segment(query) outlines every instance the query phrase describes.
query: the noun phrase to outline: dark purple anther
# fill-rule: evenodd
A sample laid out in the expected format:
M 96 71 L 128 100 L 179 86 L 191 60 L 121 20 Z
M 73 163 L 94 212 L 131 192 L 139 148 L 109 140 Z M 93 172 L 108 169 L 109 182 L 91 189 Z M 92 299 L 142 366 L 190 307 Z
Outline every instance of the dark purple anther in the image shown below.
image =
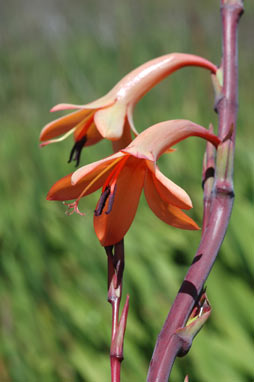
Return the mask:
M 112 209 L 115 196 L 116 190 L 116 185 L 115 185 L 113 193 L 110 193 L 109 197 L 108 208 L 106 212 L 104 213 L 108 214 L 110 213 Z
M 86 134 L 84 137 L 77 141 L 75 143 L 72 148 L 68 162 L 69 163 L 72 161 L 76 161 L 76 167 L 78 167 L 80 160 L 81 152 L 85 144 L 87 139 Z
M 94 211 L 94 215 L 96 216 L 100 216 L 102 213 L 105 206 L 107 200 L 110 194 L 110 188 L 111 187 L 107 186 L 104 191 L 101 195 L 99 201 L 97 209 Z

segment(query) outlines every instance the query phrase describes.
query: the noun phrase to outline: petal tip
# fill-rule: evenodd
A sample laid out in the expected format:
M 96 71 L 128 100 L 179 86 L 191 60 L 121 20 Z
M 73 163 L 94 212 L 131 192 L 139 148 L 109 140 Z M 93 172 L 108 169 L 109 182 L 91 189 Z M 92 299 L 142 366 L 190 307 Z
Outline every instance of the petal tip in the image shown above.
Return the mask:
M 190 224 L 191 222 L 191 224 L 190 228 L 187 229 L 194 230 L 199 230 L 202 228 L 200 227 L 199 226 L 192 218 Z
M 81 109 L 86 108 L 82 105 L 70 104 L 65 103 L 61 103 L 59 104 L 58 104 L 54 106 L 50 109 L 50 112 L 60 111 L 67 110 L 77 109 Z
M 40 149 L 41 148 L 42 148 L 48 145 L 50 142 L 46 141 L 39 144 Z
M 62 107 L 63 104 L 58 104 L 54 106 L 50 109 L 50 112 L 53 112 L 63 110 Z

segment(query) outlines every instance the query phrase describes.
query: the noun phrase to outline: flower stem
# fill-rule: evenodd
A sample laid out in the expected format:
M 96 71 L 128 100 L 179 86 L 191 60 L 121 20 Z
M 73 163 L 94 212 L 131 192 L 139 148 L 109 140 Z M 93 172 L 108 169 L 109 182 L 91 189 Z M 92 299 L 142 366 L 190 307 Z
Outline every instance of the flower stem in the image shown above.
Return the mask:
M 206 207 L 201 242 L 191 265 L 177 295 L 162 329 L 158 337 L 148 372 L 147 382 L 167 382 L 176 356 L 181 352 L 182 343 L 175 333 L 177 329 L 184 327 L 195 303 L 199 298 L 206 280 L 215 261 L 226 232 L 230 217 L 234 198 L 233 185 L 233 165 L 236 121 L 237 113 L 237 100 L 238 84 L 237 71 L 238 67 L 237 58 L 237 25 L 243 10 L 243 4 L 241 0 L 221 0 L 221 9 L 223 32 L 223 57 L 222 61 L 223 83 L 220 96 L 216 95 L 217 102 L 216 107 L 219 117 L 219 126 L 218 133 L 223 143 L 218 148 L 214 182 L 212 192 L 205 190 L 205 198 L 208 194 L 210 208 Z
M 122 294 L 122 283 L 124 267 L 124 244 L 122 239 L 120 242 L 114 245 L 114 254 L 113 251 L 113 246 L 105 247 L 106 253 L 108 257 L 108 300 L 112 307 L 112 327 L 111 344 L 110 353 L 111 375 L 111 382 L 120 382 L 121 363 L 123 359 L 123 343 L 127 320 L 129 301 L 128 295 L 122 313 L 121 317 L 119 321 L 119 311 Z

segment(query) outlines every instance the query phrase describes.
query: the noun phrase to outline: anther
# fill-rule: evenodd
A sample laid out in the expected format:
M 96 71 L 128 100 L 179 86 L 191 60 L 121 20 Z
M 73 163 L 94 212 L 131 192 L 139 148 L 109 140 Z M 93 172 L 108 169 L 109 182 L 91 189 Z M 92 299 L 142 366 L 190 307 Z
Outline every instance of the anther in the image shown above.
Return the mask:
M 72 148 L 68 162 L 69 163 L 72 161 L 76 161 L 76 167 L 78 167 L 80 160 L 81 152 L 85 144 L 87 139 L 86 135 L 85 134 L 80 140 L 76 141 Z
M 96 216 L 100 216 L 102 213 L 105 206 L 107 200 L 110 194 L 110 188 L 108 185 L 102 193 L 100 197 L 97 209 L 94 211 L 94 215 Z
M 115 184 L 114 189 L 112 193 L 110 193 L 109 198 L 107 211 L 104 213 L 109 214 L 111 211 L 113 206 L 116 190 L 116 186 Z

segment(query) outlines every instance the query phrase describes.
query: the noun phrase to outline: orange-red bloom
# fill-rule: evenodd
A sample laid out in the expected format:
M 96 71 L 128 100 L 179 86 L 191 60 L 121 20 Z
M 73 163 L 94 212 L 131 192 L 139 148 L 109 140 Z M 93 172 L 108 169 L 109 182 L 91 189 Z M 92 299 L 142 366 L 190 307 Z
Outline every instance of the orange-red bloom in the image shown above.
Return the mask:
M 159 170 L 156 164 L 158 157 L 176 143 L 190 136 L 199 136 L 212 142 L 216 147 L 221 141 L 205 128 L 189 121 L 183 120 L 161 122 L 149 128 L 136 137 L 130 145 L 123 150 L 104 159 L 85 166 L 61 179 L 53 185 L 48 194 L 47 200 L 68 200 L 77 199 L 68 206 L 79 213 L 78 204 L 81 198 L 97 190 L 102 187 L 101 196 L 97 204 L 94 215 L 94 227 L 98 238 L 103 246 L 113 245 L 121 240 L 128 230 L 135 216 L 141 192 L 143 188 L 148 205 L 157 216 L 166 223 L 175 227 L 192 230 L 198 229 L 196 223 L 181 210 L 191 208 L 192 204 L 188 195 L 185 191 L 163 175 Z
M 201 57 L 189 54 L 174 53 L 162 56 L 147 62 L 126 75 L 121 81 L 116 84 L 112 90 L 103 97 L 91 103 L 84 105 L 60 104 L 53 107 L 51 111 L 56 111 L 70 109 L 74 109 L 79 110 L 60 118 L 46 125 L 41 132 L 40 136 L 41 146 L 60 141 L 73 133 L 75 142 L 70 155 L 70 160 L 76 160 L 78 165 L 82 148 L 96 143 L 103 138 L 114 141 L 113 144 L 116 151 L 128 145 L 131 140 L 131 129 L 136 136 L 137 134 L 133 121 L 133 110 L 139 99 L 161 80 L 175 71 L 185 66 L 199 66 L 207 69 L 215 73 L 217 69 L 211 62 Z

